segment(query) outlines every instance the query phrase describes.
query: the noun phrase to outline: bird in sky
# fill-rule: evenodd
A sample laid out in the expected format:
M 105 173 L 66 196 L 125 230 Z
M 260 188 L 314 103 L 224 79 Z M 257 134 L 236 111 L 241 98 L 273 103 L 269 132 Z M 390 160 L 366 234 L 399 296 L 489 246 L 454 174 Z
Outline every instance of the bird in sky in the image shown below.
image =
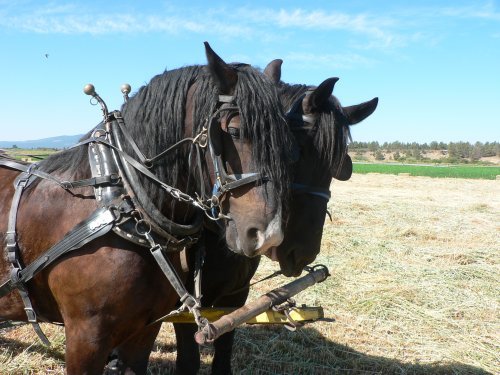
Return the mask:
M 45 58 L 48 58 L 49 56 L 49 54 L 47 53 L 45 53 Z

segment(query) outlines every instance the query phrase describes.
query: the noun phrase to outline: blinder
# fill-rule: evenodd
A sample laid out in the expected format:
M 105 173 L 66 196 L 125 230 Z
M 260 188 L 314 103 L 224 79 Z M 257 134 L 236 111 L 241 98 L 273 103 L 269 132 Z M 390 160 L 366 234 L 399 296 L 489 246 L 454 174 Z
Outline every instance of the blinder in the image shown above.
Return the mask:
M 286 118 L 291 124 L 292 131 L 309 130 L 316 124 L 317 116 L 304 114 L 302 106 L 302 102 L 307 95 L 314 91 L 314 88 L 308 90 L 302 95 L 296 99 L 285 115 Z M 346 181 L 350 179 L 353 169 L 352 161 L 346 149 L 341 158 L 338 168 L 331 171 L 332 177 L 340 181 Z M 298 146 L 294 145 L 291 155 L 292 162 L 296 162 L 300 156 L 300 151 Z M 348 135 L 350 139 L 350 134 L 348 134 Z
M 213 117 L 209 124 L 208 133 L 209 144 L 211 149 L 212 154 L 216 156 L 221 156 L 223 148 L 222 139 L 222 130 L 217 118 Z
M 352 161 L 350 157 L 347 153 L 344 153 L 339 167 L 338 167 L 336 171 L 332 171 L 332 177 L 340 181 L 345 181 L 349 180 L 352 174 L 353 170 L 353 166 Z
M 212 191 L 212 200 L 216 208 L 219 208 L 219 203 L 222 196 L 226 193 L 245 185 L 255 183 L 262 183 L 268 181 L 267 177 L 258 172 L 235 174 L 228 174 L 223 157 L 223 131 L 221 126 L 220 115 L 223 112 L 237 111 L 240 109 L 233 103 L 233 96 L 219 95 L 219 104 L 222 103 L 219 109 L 215 111 L 208 121 L 208 144 L 215 174 L 215 182 Z M 220 213 L 218 209 L 212 209 L 212 219 L 218 219 L 225 216 Z
M 291 127 L 292 131 L 298 131 L 311 130 L 317 122 L 317 116 L 304 114 L 302 105 L 304 98 L 314 90 L 314 88 L 307 91 L 295 100 L 285 115 L 285 116 Z M 346 181 L 350 179 L 353 169 L 352 161 L 346 150 L 343 154 L 339 164 L 337 168 L 330 171 L 332 177 L 341 181 Z M 331 196 L 331 192 L 327 189 L 320 188 L 297 183 L 292 183 L 292 190 L 294 194 L 307 194 L 320 197 L 328 201 Z M 290 156 L 291 162 L 294 163 L 298 161 L 300 157 L 300 146 L 295 143 Z

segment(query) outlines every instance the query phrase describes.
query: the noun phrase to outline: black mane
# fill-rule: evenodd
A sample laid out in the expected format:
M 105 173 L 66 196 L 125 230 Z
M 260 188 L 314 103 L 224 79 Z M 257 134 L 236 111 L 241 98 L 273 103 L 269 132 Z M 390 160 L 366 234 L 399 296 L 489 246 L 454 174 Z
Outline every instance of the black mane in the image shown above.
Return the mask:
M 318 151 L 326 167 L 330 170 L 336 170 L 341 162 L 343 155 L 347 150 L 347 147 L 350 136 L 349 125 L 338 100 L 333 94 L 329 101 L 328 111 L 322 110 L 314 126 L 314 134 L 313 138 L 314 146 Z M 299 84 L 292 85 L 280 82 L 279 87 L 281 100 L 286 110 L 290 109 L 292 105 L 304 95 L 312 87 Z
M 128 131 L 146 157 L 153 157 L 186 136 L 184 126 L 188 91 L 194 83 L 194 133 L 200 130 L 217 105 L 218 91 L 210 75 L 203 66 L 191 66 L 164 72 L 154 77 L 124 104 L 121 110 Z M 282 115 L 283 111 L 275 85 L 257 70 L 245 65 L 234 65 L 238 72 L 238 80 L 234 94 L 236 102 L 240 109 L 241 123 L 241 135 L 252 143 L 255 171 L 263 173 L 273 181 L 276 193 L 274 200 L 286 196 L 289 188 L 289 180 L 286 156 L 291 143 L 291 135 Z M 75 178 L 87 178 L 90 173 L 87 160 L 87 147 L 80 147 L 53 155 L 40 163 L 42 169 Z M 178 188 L 179 183 L 187 184 L 188 156 L 189 147 L 185 147 L 180 151 L 175 152 L 162 159 L 154 168 L 154 173 L 163 181 Z M 142 178 L 144 186 L 157 206 L 161 207 L 166 194 L 146 178 Z M 130 145 L 124 144 L 124 149 L 129 155 L 134 155 Z
M 288 193 L 290 179 L 287 166 L 291 145 L 291 134 L 283 115 L 283 108 L 279 99 L 276 86 L 265 76 L 257 70 L 246 64 L 231 64 L 238 70 L 238 80 L 234 94 L 236 103 L 239 108 L 241 121 L 240 126 L 241 137 L 249 140 L 252 145 L 253 165 L 256 172 L 260 172 L 273 181 L 277 199 L 281 196 L 285 201 Z M 195 125 L 200 129 L 206 116 L 205 110 L 195 112 Z M 196 108 L 200 109 L 204 107 L 204 93 L 200 92 L 197 98 Z M 202 90 L 202 86 L 211 85 L 211 78 L 206 74 L 200 81 L 204 83 L 199 86 L 197 91 Z

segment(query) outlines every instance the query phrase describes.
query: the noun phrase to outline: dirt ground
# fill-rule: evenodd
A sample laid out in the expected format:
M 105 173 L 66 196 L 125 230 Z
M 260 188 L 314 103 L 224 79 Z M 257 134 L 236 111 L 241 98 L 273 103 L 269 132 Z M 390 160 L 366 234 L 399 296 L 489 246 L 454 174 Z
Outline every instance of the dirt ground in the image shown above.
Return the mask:
M 332 197 L 328 206 L 333 218 L 326 221 L 321 253 L 316 262 L 327 265 L 332 275 L 328 280 L 311 288 L 297 296 L 297 303 L 323 307 L 330 321 L 312 323 L 297 332 L 290 332 L 282 327 L 245 326 L 237 330 L 233 366 L 236 374 L 500 374 L 500 284 L 500 180 L 438 179 L 434 178 L 369 174 L 354 174 L 348 182 L 334 182 L 331 187 Z M 61 328 L 44 325 L 54 345 L 49 349 L 41 347 L 29 325 L 2 333 L 0 340 L 0 373 L 64 373 L 64 336 Z M 152 354 L 149 374 L 167 374 L 173 372 L 176 352 L 171 324 L 164 324 Z M 251 299 L 291 280 L 281 277 L 256 285 L 251 292 Z M 264 258 L 255 279 L 261 278 L 277 269 L 276 264 Z M 208 374 L 213 353 L 211 348 L 203 348 L 202 374 Z
M 354 150 L 350 154 L 354 159 L 361 158 L 366 161 L 373 162 L 380 162 L 376 160 L 373 152 L 364 152 L 360 153 Z M 433 160 L 443 159 L 448 156 L 446 151 L 427 151 L 421 155 L 425 158 Z M 493 156 L 489 157 L 483 157 L 478 161 L 482 162 L 489 163 L 496 166 L 500 165 L 500 156 Z M 394 152 L 386 152 L 382 151 L 385 158 L 384 162 L 394 162 Z

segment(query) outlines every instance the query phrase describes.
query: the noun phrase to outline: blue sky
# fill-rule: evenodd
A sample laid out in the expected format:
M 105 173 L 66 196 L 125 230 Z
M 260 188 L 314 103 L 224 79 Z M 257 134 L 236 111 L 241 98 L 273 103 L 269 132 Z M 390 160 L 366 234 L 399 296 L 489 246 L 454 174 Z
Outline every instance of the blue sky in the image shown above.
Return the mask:
M 317 85 L 328 77 L 339 77 L 334 93 L 344 105 L 352 105 L 379 96 L 379 107 L 371 117 L 352 129 L 354 140 L 419 142 L 442 141 L 500 141 L 500 5 L 498 1 L 482 0 L 422 1 L 268 1 L 254 0 L 246 2 L 192 1 L 28 1 L 0 0 L 0 140 L 23 140 L 84 133 L 100 121 L 100 110 L 90 105 L 82 90 L 85 83 L 92 82 L 110 109 L 118 109 L 122 101 L 119 89 L 123 82 L 131 83 L 133 92 L 165 69 L 205 63 L 203 41 L 209 41 L 216 52 L 227 62 L 241 61 L 263 68 L 274 58 L 283 58 L 282 79 L 287 82 Z

